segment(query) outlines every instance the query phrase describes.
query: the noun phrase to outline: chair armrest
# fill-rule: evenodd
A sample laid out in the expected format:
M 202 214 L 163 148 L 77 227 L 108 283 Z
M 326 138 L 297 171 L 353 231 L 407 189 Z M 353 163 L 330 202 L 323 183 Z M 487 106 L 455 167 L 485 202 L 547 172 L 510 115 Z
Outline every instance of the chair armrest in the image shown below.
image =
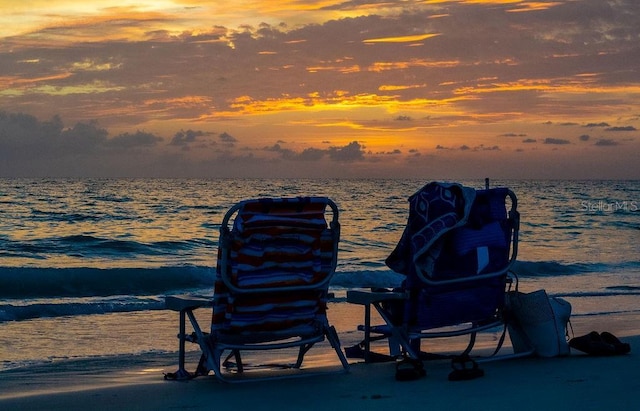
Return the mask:
M 200 296 L 184 294 L 185 295 L 173 295 L 165 296 L 165 308 L 175 311 L 191 310 L 203 307 L 208 307 L 212 306 L 213 302 L 211 297 Z
M 394 300 L 403 300 L 407 298 L 406 292 L 393 291 L 385 292 L 357 290 L 348 290 L 347 293 L 347 302 L 355 304 L 366 305 L 378 302 Z

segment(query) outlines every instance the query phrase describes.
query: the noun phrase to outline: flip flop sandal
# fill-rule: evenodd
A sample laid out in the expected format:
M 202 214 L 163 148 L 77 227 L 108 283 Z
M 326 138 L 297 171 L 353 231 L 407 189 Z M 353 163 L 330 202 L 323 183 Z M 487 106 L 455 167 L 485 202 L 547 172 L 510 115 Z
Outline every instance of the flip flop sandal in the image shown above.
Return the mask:
M 470 380 L 478 378 L 484 376 L 484 371 L 479 368 L 478 364 L 474 360 L 467 356 L 462 356 L 452 359 L 452 366 L 453 370 L 448 377 L 449 381 L 457 381 Z
M 617 337 L 612 334 L 608 332 L 601 332 L 600 336 L 603 342 L 613 345 L 615 354 L 620 355 L 628 354 L 631 350 L 630 344 L 622 342 Z
M 578 337 L 572 338 L 569 342 L 570 347 L 593 356 L 607 356 L 616 354 L 616 349 L 613 344 L 604 341 L 600 334 L 595 331 L 593 331 L 588 334 Z
M 406 357 L 396 363 L 396 370 L 395 377 L 397 381 L 407 381 L 416 380 L 426 376 L 426 372 L 423 364 L 421 360 Z

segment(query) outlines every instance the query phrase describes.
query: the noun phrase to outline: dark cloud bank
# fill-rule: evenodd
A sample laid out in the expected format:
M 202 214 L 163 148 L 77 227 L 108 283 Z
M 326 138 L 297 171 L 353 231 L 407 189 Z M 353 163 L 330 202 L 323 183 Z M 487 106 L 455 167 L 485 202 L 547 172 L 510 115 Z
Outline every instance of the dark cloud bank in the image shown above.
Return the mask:
M 284 142 L 277 143 L 270 147 L 255 150 L 245 147 L 238 147 L 240 140 L 226 132 L 215 133 L 198 130 L 179 130 L 167 141 L 162 137 L 145 131 L 127 132 L 110 137 L 108 130 L 100 126 L 97 121 L 79 122 L 71 127 L 65 127 L 61 118 L 57 115 L 44 122 L 29 114 L 0 112 L 0 177 L 183 177 L 249 176 L 260 175 L 260 168 L 271 168 L 278 162 L 288 161 L 317 163 L 323 161 L 340 164 L 365 160 L 365 146 L 356 141 L 342 146 L 331 146 L 325 149 L 307 148 L 298 152 L 283 147 Z M 272 155 L 259 156 L 266 151 Z M 225 168 L 229 173 L 220 173 Z

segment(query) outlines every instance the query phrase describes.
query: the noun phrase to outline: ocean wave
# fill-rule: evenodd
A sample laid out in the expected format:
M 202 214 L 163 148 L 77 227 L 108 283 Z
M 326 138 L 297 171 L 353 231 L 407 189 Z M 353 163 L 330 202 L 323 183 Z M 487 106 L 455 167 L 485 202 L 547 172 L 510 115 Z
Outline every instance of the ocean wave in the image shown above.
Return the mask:
M 607 287 L 603 290 L 597 291 L 586 291 L 566 292 L 558 293 L 554 294 L 555 297 L 570 298 L 582 298 L 605 297 L 632 296 L 640 295 L 640 287 Z
M 202 288 L 213 287 L 215 267 L 184 266 L 179 267 L 145 268 L 117 268 L 109 269 L 87 268 L 0 268 L 0 298 L 9 299 L 103 296 L 120 295 L 154 295 Z M 399 285 L 404 277 L 387 269 L 358 270 L 356 271 L 337 271 L 331 282 L 331 288 L 343 288 L 394 287 Z
M 66 222 L 70 223 L 91 222 L 96 222 L 101 221 L 102 217 L 98 215 L 93 215 L 89 214 L 61 212 L 45 211 L 33 210 L 31 218 L 33 221 L 48 222 Z
M 164 300 L 164 296 L 171 293 L 160 293 L 156 295 L 118 295 L 99 297 L 50 297 L 24 298 L 12 300 L 7 298 L 0 302 L 0 323 L 12 321 L 22 321 L 40 318 L 49 318 L 121 313 L 141 312 L 166 309 Z M 337 273 L 331 287 L 336 293 L 332 303 L 346 303 L 345 289 L 374 287 L 391 288 L 398 286 L 403 277 L 392 272 L 371 271 L 356 273 Z M 610 298 L 629 297 L 634 299 L 640 295 L 640 287 L 632 286 L 611 286 L 603 290 L 593 291 L 582 291 L 553 293 L 553 297 L 559 297 L 571 299 Z M 617 305 L 611 310 L 600 310 L 595 313 L 589 312 L 573 315 L 601 315 L 625 313 L 636 313 L 640 311 L 629 304 Z M 200 284 L 199 287 L 177 290 L 176 293 L 191 293 L 199 295 L 211 295 L 213 288 L 210 284 Z
M 0 268 L 0 298 L 76 297 L 120 295 L 154 295 L 181 290 L 208 287 L 212 287 L 215 273 L 215 266 L 206 266 L 183 265 L 152 268 L 52 268 L 10 267 Z M 520 278 L 544 278 L 559 277 L 593 273 L 636 272 L 640 272 L 640 262 L 634 261 L 618 264 L 592 263 L 574 263 L 570 264 L 552 261 L 516 261 L 512 271 Z M 340 265 L 331 282 L 331 287 L 340 289 L 382 287 L 397 287 L 405 277 L 392 271 L 382 264 L 359 261 L 358 264 Z M 189 247 L 189 245 L 168 242 L 165 246 L 169 248 Z
M 128 295 L 154 295 L 177 290 L 191 289 L 206 286 L 213 286 L 214 276 L 214 269 L 210 267 L 183 266 L 185 267 L 167 267 L 151 269 L 139 268 L 120 268 L 108 269 L 86 268 L 45 269 L 35 268 L 0 268 L 0 298 L 74 297 L 93 296 Z
M 336 272 L 331 282 L 331 287 L 339 289 L 366 288 L 391 288 L 399 286 L 405 277 L 388 269 L 384 270 L 362 270 L 350 272 L 348 271 L 344 272 L 340 271 Z
M 13 321 L 22 321 L 37 318 L 72 316 L 130 312 L 156 310 L 165 309 L 164 299 L 155 297 L 120 297 L 108 299 L 98 299 L 92 298 L 91 300 L 75 299 L 68 301 L 45 302 L 31 301 L 27 304 L 0 304 L 0 322 Z
M 57 255 L 81 257 L 86 259 L 112 257 L 135 259 L 144 256 L 176 256 L 176 252 L 188 251 L 201 252 L 208 251 L 216 247 L 215 241 L 206 239 L 162 240 L 148 243 L 129 239 L 108 238 L 84 234 L 66 236 L 17 241 L 4 238 L 0 238 L 1 257 L 10 258 L 46 259 L 49 255 Z
M 213 292 L 215 269 L 211 267 L 181 266 L 182 267 L 104 269 L 82 268 L 49 269 L 33 268 L 0 268 L 0 322 L 26 320 L 35 318 L 85 315 L 156 310 L 164 309 L 164 295 L 188 293 L 209 294 Z M 390 288 L 399 286 L 405 277 L 386 268 L 378 267 L 364 267 L 360 264 L 356 270 L 338 270 L 332 279 L 331 290 L 337 295 L 345 295 L 345 289 Z M 516 263 L 515 270 L 520 278 L 536 277 L 555 282 L 559 277 L 610 269 L 600 264 L 564 264 L 556 262 L 525 262 Z M 557 291 L 554 296 L 576 298 L 628 296 L 635 299 L 640 293 L 640 285 L 609 282 L 608 287 L 592 289 L 588 287 L 570 291 Z M 340 297 L 335 302 L 345 302 L 344 298 Z
M 519 277 L 544 277 L 567 276 L 585 273 L 600 272 L 606 272 L 614 269 L 617 267 L 603 263 L 564 263 L 553 261 L 515 261 L 512 271 Z

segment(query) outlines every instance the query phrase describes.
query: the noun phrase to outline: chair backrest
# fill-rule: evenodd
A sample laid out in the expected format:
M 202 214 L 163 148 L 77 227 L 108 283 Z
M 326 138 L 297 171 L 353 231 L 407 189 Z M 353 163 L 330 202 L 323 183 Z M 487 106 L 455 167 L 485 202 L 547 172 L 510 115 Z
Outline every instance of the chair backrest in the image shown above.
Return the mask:
M 496 315 L 503 305 L 507 273 L 516 258 L 519 220 L 516 195 L 507 188 L 476 190 L 456 184 L 430 183 L 410 197 L 410 212 L 408 224 L 398 245 L 386 261 L 389 267 L 407 276 L 404 285 L 411 296 L 405 310 L 407 324 L 433 328 L 483 320 Z M 511 205 L 507 211 L 509 201 Z
M 442 236 L 441 250 L 435 262 L 431 273 L 425 273 L 435 280 L 449 279 L 494 273 L 503 272 L 508 268 L 511 261 L 510 251 L 512 251 L 513 229 L 517 221 L 509 215 L 515 216 L 516 210 L 515 195 L 511 196 L 512 207 L 508 215 L 506 207 L 506 198 L 510 197 L 509 190 L 505 188 L 495 188 L 484 190 L 477 190 L 465 223 Z
M 338 209 L 332 201 L 325 197 L 300 197 L 296 198 L 267 198 L 242 201 L 228 211 L 222 222 L 215 283 L 212 331 L 230 334 L 269 334 L 266 339 L 273 338 L 273 333 L 282 334 L 283 338 L 295 335 L 322 332 L 317 322 L 326 321 L 326 303 L 329 283 L 336 267 L 339 236 Z M 328 225 L 325 215 L 328 206 L 334 214 Z M 229 228 L 231 217 L 235 215 L 232 228 Z

